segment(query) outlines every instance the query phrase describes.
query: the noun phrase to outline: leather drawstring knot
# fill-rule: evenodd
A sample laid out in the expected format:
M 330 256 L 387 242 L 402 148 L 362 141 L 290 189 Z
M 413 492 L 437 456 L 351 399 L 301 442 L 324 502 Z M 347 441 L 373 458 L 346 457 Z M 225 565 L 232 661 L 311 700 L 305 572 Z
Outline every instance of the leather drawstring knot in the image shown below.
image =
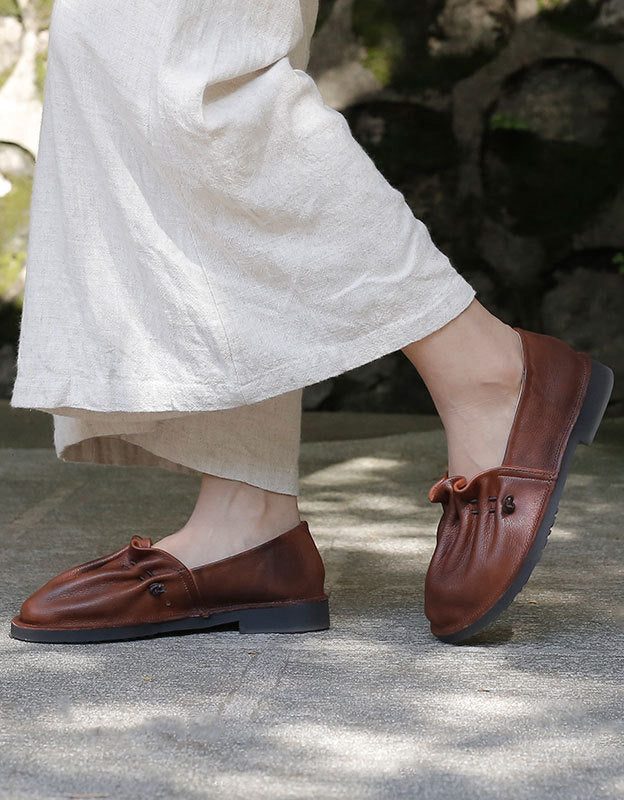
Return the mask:
M 501 507 L 504 513 L 513 513 L 515 506 L 513 495 L 506 495 L 501 503 Z M 478 505 L 478 498 L 474 498 L 467 501 L 471 508 L 469 509 L 471 514 L 479 514 Z M 489 496 L 487 500 L 491 503 L 495 503 L 499 499 L 495 496 Z M 495 508 L 488 508 L 489 513 L 495 513 Z
M 506 496 L 503 500 L 502 507 L 503 511 L 507 513 L 512 513 L 515 509 L 515 504 L 514 499 L 512 494 Z

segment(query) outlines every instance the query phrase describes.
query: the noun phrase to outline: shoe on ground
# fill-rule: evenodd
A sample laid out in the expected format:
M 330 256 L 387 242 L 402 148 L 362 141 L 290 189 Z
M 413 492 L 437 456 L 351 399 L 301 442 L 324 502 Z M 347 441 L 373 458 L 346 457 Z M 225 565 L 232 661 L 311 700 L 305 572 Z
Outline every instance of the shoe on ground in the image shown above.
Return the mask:
M 150 538 L 134 535 L 129 544 L 116 552 L 69 569 L 54 577 L 27 598 L 11 625 L 11 637 L 32 642 L 77 643 L 123 640 L 174 632 L 199 631 L 234 623 L 241 633 L 289 633 L 321 630 L 329 627 L 328 599 L 324 591 L 324 566 L 306 522 L 302 521 L 299 525 L 269 541 L 251 549 L 216 562 L 190 569 L 172 555 L 153 546 Z

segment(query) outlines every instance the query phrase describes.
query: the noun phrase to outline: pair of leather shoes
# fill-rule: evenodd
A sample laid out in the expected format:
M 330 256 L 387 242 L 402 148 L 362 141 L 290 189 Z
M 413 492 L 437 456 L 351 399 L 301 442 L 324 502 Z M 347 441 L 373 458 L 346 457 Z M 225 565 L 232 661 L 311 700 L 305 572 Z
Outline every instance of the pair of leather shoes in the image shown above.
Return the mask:
M 502 465 L 483 471 L 469 480 L 446 473 L 429 489 L 429 501 L 443 504 L 435 549 L 425 581 L 425 609 L 433 634 L 444 642 L 461 643 L 492 623 L 509 605 L 527 581 L 540 556 L 552 526 L 576 445 L 592 443 L 612 391 L 613 373 L 609 368 L 553 337 L 516 328 L 523 344 L 524 368 L 520 394 Z M 127 639 L 176 631 L 203 630 L 234 622 L 242 633 L 315 631 L 329 628 L 328 598 L 324 591 L 324 565 L 304 520 L 299 525 L 264 544 L 221 561 L 191 569 L 166 552 L 153 547 L 150 538 L 134 536 L 129 545 L 112 554 L 69 569 L 49 581 L 26 600 L 11 626 L 12 637 L 37 642 L 88 642 Z

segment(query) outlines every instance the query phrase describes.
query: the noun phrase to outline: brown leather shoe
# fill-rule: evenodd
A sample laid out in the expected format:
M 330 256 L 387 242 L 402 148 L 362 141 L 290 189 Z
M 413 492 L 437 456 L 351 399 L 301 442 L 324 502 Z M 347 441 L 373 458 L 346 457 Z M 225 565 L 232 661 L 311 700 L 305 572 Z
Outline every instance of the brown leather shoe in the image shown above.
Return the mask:
M 173 631 L 204 630 L 228 623 L 237 623 L 240 633 L 303 632 L 329 628 L 328 598 L 324 592 L 324 566 L 306 522 L 302 521 L 298 526 L 263 544 L 234 556 L 190 570 L 170 553 L 153 547 L 149 538 L 133 535 L 130 544 L 114 553 L 70 569 L 53 578 L 27 598 L 11 625 L 11 637 L 34 642 L 67 643 L 108 641 L 150 636 Z
M 589 445 L 593 440 L 612 392 L 613 374 L 611 369 L 555 337 L 514 328 L 521 337 L 524 357 L 523 382 L 502 465 L 481 472 L 468 481 L 462 476 L 448 476 L 448 470 L 429 490 L 429 501 L 442 503 L 443 512 L 437 531 L 437 544 L 425 580 L 425 612 L 434 635 L 445 642 L 460 643 L 484 629 L 504 611 L 524 586 L 540 557 L 555 519 L 573 453 L 578 443 Z

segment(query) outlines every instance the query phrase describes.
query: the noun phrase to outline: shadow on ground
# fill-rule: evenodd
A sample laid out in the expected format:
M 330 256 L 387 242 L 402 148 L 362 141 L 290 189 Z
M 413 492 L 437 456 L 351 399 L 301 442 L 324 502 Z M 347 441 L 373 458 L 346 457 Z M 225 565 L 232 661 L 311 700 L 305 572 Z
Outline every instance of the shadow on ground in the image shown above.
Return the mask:
M 578 449 L 555 526 L 540 566 L 511 609 L 487 635 L 460 648 L 441 644 L 430 635 L 422 611 L 422 588 L 441 507 L 427 501 L 427 488 L 445 469 L 443 432 L 431 430 L 356 441 L 308 442 L 302 446 L 302 508 L 326 560 L 333 628 L 316 634 L 243 636 L 227 631 L 98 645 L 36 645 L 13 641 L 5 635 L 19 600 L 60 569 L 122 546 L 133 532 L 157 538 L 183 523 L 193 504 L 196 479 L 152 469 L 62 464 L 49 449 L 0 449 L 0 520 L 6 564 L 0 599 L 4 634 L 0 639 L 2 718 L 1 798 L 204 798 L 492 798 L 616 798 L 624 789 L 621 761 L 623 636 L 622 597 L 622 473 L 624 420 L 606 420 L 593 447 Z

